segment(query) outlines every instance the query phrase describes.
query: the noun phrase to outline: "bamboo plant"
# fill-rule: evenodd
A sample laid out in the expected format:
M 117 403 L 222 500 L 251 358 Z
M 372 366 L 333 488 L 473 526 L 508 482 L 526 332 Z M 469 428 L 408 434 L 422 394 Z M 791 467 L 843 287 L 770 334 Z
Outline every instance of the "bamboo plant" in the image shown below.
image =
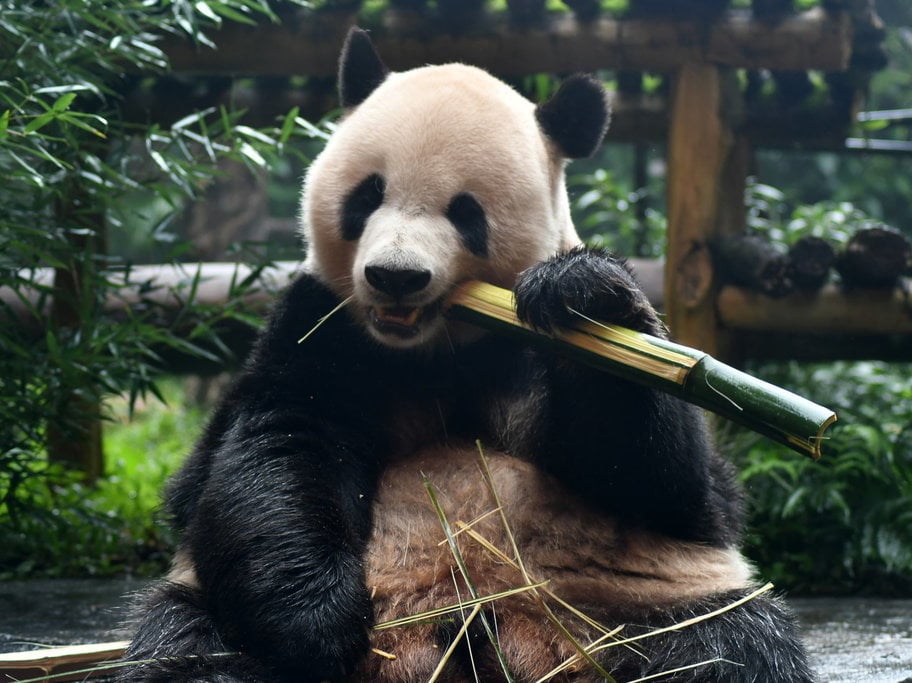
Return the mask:
M 546 334 L 532 329 L 517 318 L 512 292 L 487 283 L 472 281 L 461 285 L 450 298 L 448 315 L 489 329 L 523 338 L 531 344 L 550 349 L 599 369 L 666 392 L 732 420 L 814 459 L 820 458 L 824 431 L 837 419 L 834 412 L 786 390 L 751 376 L 719 361 L 704 352 L 630 329 L 581 317 L 577 324 Z

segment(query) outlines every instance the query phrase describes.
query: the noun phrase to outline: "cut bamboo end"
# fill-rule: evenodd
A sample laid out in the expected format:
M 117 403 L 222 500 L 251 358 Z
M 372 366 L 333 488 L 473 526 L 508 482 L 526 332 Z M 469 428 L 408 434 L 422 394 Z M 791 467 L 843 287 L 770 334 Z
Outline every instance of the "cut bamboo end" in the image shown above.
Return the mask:
M 537 332 L 517 319 L 513 292 L 486 283 L 471 281 L 459 286 L 450 299 L 449 315 L 497 332 L 520 337 L 533 345 L 552 350 L 623 378 L 661 390 L 739 423 L 816 460 L 821 457 L 824 431 L 837 420 L 834 412 L 786 390 L 753 377 L 716 360 L 704 352 L 619 326 L 588 319 L 550 334 Z
M 837 414 L 833 413 L 821 423 L 817 433 L 804 440 L 797 437 L 789 436 L 797 443 L 792 447 L 797 450 L 807 452 L 813 460 L 818 460 L 822 455 L 822 445 L 826 438 L 824 434 L 828 428 L 834 424 L 838 419 Z

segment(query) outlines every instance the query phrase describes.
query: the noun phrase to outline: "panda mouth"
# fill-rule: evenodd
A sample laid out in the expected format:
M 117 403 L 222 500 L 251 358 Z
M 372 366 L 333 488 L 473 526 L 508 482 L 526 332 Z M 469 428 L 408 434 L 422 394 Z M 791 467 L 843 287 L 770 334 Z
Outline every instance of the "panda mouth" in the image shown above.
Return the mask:
M 369 308 L 369 316 L 372 326 L 381 333 L 393 335 L 402 338 L 411 338 L 418 334 L 424 321 L 433 315 L 435 310 L 440 307 L 434 304 L 429 306 L 419 307 L 397 306 L 373 306 Z

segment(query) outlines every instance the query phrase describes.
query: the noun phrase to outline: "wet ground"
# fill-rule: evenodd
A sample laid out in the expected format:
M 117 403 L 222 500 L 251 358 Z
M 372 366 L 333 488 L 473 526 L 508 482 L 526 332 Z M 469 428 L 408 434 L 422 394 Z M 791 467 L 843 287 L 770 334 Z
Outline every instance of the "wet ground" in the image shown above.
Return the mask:
M 886 600 L 851 598 L 829 598 L 825 599 L 795 599 L 792 603 L 800 618 L 806 643 L 821 683 L 912 683 L 912 600 Z M 31 649 L 38 644 L 54 645 L 119 640 L 129 637 L 122 627 L 128 594 L 140 590 L 144 584 L 136 581 L 48 580 L 25 582 L 0 582 L 0 651 Z
M 854 598 L 827 598 L 823 599 L 796 599 L 791 601 L 801 621 L 805 641 L 821 683 L 912 683 L 912 600 L 885 600 Z

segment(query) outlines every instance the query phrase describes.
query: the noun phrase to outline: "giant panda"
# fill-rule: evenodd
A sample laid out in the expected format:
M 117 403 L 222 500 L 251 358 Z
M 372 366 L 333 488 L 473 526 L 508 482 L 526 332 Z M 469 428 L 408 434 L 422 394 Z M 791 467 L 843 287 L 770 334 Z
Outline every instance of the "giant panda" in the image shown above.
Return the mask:
M 548 102 L 535 106 L 502 82 L 470 65 L 450 64 L 389 73 L 365 32 L 353 29 L 342 50 L 339 87 L 345 116 L 307 174 L 300 207 L 307 250 L 304 272 L 282 295 L 243 370 L 215 411 L 201 439 L 165 494 L 180 542 L 170 575 L 144 595 L 121 681 L 376 681 L 381 683 L 497 681 L 559 681 L 634 680 L 748 682 L 813 680 L 792 618 L 776 596 L 755 593 L 755 580 L 738 547 L 743 525 L 742 499 L 730 466 L 716 454 L 699 410 L 679 400 L 446 316 L 447 297 L 463 281 L 478 279 L 513 289 L 520 319 L 544 333 L 572 321 L 577 312 L 660 336 L 665 329 L 624 262 L 601 250 L 582 246 L 570 218 L 564 171 L 567 160 L 592 155 L 602 140 L 610 115 L 601 83 L 582 76 L 569 77 Z M 393 619 L 415 615 L 418 622 L 385 629 Z M 458 610 L 421 618 L 429 609 L 460 606 Z M 574 643 L 597 646 L 586 659 Z

